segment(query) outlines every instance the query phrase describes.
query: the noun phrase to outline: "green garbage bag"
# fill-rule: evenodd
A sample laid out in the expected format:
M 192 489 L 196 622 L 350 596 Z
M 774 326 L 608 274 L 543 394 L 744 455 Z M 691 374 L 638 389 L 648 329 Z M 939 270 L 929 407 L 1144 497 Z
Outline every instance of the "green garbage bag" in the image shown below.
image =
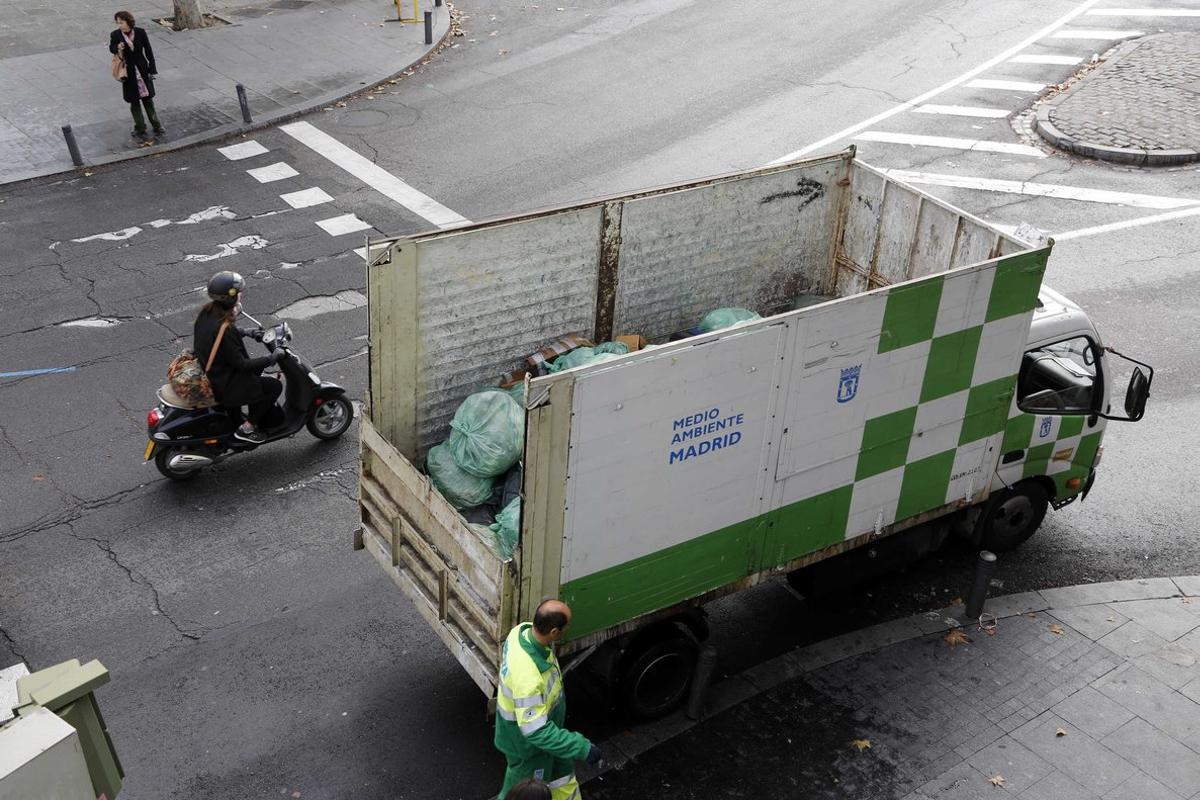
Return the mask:
M 458 408 L 450 425 L 452 430 L 447 443 L 455 461 L 462 470 L 479 478 L 491 478 L 501 475 L 513 466 L 522 454 L 524 442 L 524 409 L 507 392 L 497 389 L 491 389 L 468 396 Z
M 715 309 L 704 316 L 698 327 L 704 333 L 709 333 L 729 328 L 743 322 L 761 319 L 758 314 L 747 309 L 735 307 Z
M 429 476 L 433 484 L 456 509 L 462 510 L 481 505 L 491 498 L 494 481 L 490 478 L 481 478 L 463 471 L 456 462 L 446 442 L 433 447 L 428 453 L 426 463 Z
M 627 353 L 629 348 L 624 344 L 619 342 L 608 342 L 592 347 L 579 347 L 547 364 L 547 369 L 552 373 L 590 364 L 599 363 L 616 358 Z
M 516 497 L 497 514 L 496 522 L 489 527 L 493 533 L 496 552 L 505 560 L 511 559 L 514 551 L 519 543 L 519 534 L 521 501 L 520 497 Z

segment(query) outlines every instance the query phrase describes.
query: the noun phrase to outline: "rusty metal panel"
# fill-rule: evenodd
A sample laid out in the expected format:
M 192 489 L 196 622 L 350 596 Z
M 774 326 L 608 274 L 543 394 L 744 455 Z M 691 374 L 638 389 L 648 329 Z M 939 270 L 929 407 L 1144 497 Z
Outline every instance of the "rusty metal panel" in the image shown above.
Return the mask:
M 916 278 L 947 270 L 952 266 L 951 262 L 961 217 L 950 209 L 931 203 L 923 203 L 920 211 L 912 253 L 908 278 Z
M 882 209 L 877 258 L 872 271 L 882 278 L 876 285 L 884 285 L 902 282 L 908 279 L 912 253 L 912 245 L 923 200 L 921 196 L 905 190 L 902 186 L 888 186 Z
M 725 306 L 743 306 L 764 315 L 792 309 L 798 294 L 821 291 L 831 259 L 840 187 L 836 183 L 843 163 L 840 159 L 761 174 L 740 176 L 679 190 L 625 201 L 622 214 L 618 281 L 613 328 L 616 333 L 639 333 L 653 340 L 694 327 L 709 310 Z
M 513 223 L 417 239 L 419 346 L 417 439 L 420 453 L 445 438 L 449 421 L 460 402 L 471 393 L 497 384 L 501 374 L 522 367 L 525 356 L 565 333 L 577 331 L 590 335 L 595 326 L 597 271 L 602 208 L 595 206 L 554 213 Z
M 888 185 L 887 178 L 874 172 L 852 168 L 849 200 L 846 209 L 846 218 L 841 239 L 839 273 L 848 267 L 864 274 L 869 273 L 878 242 L 882 207 Z M 856 285 L 851 278 L 843 279 L 840 274 L 837 282 L 840 289 L 848 280 L 851 286 Z M 855 291 L 865 290 L 865 283 Z M 840 297 L 846 295 L 839 290 Z

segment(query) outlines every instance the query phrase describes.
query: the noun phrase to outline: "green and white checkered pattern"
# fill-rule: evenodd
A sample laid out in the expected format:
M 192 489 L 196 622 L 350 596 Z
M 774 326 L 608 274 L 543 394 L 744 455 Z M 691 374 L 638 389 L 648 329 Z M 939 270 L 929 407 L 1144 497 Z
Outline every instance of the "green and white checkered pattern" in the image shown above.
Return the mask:
M 1022 412 L 1018 409 L 1014 397 L 1000 450 L 1002 455 L 1022 451 L 1023 456 L 1000 466 L 992 488 L 997 489 L 1035 475 L 1048 475 L 1055 483 L 1057 497 L 1067 497 L 1079 491 L 1094 464 L 1106 422 L 1099 417 L 1092 424 L 1087 416 L 1065 416 L 1035 415 Z M 1073 487 L 1066 485 L 1073 478 L 1080 479 L 1079 484 Z
M 1003 258 L 993 265 L 944 274 L 898 286 L 851 307 L 812 317 L 801 340 L 807 342 L 802 369 L 793 374 L 786 448 L 775 477 L 786 482 L 781 502 L 782 528 L 799 526 L 799 540 L 779 544 L 768 557 L 783 557 L 825 545 L 839 532 L 847 539 L 983 492 L 989 486 L 1010 411 L 1016 378 L 1048 253 L 1043 250 Z M 837 387 L 855 367 L 861 367 L 855 398 L 836 403 Z

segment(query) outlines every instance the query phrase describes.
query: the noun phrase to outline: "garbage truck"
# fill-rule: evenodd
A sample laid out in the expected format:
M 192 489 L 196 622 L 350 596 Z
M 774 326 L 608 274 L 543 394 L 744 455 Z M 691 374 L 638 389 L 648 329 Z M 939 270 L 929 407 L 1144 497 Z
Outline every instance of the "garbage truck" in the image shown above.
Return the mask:
M 407 596 L 485 695 L 494 698 L 501 648 L 509 629 L 551 596 L 568 601 L 574 616 L 559 655 L 587 660 L 625 711 L 639 719 L 661 715 L 682 701 L 706 629 L 700 609 L 706 602 L 859 548 L 879 548 L 915 529 L 957 531 L 996 551 L 1016 547 L 1036 531 L 1046 513 L 1087 495 L 1096 479 L 1106 422 L 1142 418 L 1154 370 L 1108 348 L 1081 307 L 1041 284 L 1053 241 L 1032 245 L 861 162 L 851 148 L 839 153 L 410 236 L 368 240 L 369 393 L 361 426 L 360 525 L 354 536 Z M 530 364 L 529 357 L 568 332 L 593 341 L 634 341 L 632 352 L 552 373 L 526 372 L 516 391 L 524 418 L 518 543 L 509 558 L 436 489 L 423 468 L 462 400 Z M 734 326 L 699 332 L 696 322 L 717 307 L 756 312 Z

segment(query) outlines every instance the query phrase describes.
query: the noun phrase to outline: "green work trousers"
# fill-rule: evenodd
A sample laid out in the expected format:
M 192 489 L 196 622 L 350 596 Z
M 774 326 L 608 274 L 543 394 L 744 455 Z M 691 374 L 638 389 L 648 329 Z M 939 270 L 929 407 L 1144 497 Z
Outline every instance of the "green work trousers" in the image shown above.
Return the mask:
M 147 97 L 130 103 L 130 110 L 133 118 L 135 131 L 140 134 L 146 132 L 146 124 L 144 116 L 143 118 L 142 106 L 145 106 L 145 113 L 155 131 L 161 130 L 162 126 L 157 116 L 153 100 L 152 98 Z

